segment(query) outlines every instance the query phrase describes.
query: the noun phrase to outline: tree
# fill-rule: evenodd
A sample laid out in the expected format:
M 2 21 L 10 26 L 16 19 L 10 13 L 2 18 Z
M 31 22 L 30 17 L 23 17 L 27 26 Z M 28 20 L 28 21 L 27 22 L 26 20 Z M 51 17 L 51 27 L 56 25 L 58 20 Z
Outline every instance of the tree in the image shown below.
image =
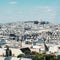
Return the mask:
M 42 55 L 41 54 L 37 54 L 31 58 L 33 59 L 31 60 L 43 60 L 44 59 Z
M 19 60 L 21 60 L 22 57 L 24 57 L 24 54 L 20 54 L 16 57 L 19 58 L 21 59 Z
M 58 60 L 55 55 L 49 54 L 37 54 L 31 58 L 33 59 L 31 60 Z
M 59 56 L 58 54 L 57 59 L 60 60 L 60 55 Z
M 27 55 L 30 55 L 31 52 L 27 50 L 28 51 L 23 52 Z

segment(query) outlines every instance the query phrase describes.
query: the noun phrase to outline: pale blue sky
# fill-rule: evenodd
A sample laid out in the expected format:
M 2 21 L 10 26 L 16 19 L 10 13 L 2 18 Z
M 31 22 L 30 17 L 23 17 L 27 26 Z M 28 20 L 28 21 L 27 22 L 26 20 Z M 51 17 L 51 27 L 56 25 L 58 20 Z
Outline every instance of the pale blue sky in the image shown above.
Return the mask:
M 55 23 L 60 23 L 60 0 L 0 0 L 0 23 L 14 22 L 19 21 L 31 21 L 38 20 L 38 21 L 42 20 L 49 21 Z

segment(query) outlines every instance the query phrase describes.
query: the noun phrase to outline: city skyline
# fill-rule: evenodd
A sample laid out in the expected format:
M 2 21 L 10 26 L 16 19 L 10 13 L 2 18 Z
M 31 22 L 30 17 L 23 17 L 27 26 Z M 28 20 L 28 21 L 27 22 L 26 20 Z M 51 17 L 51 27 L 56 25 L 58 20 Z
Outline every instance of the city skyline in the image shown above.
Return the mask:
M 23 21 L 34 21 L 36 20 L 41 21 L 39 20 L 47 21 L 55 23 L 60 23 L 60 0 L 0 0 L 0 23 L 6 23 L 10 22 Z

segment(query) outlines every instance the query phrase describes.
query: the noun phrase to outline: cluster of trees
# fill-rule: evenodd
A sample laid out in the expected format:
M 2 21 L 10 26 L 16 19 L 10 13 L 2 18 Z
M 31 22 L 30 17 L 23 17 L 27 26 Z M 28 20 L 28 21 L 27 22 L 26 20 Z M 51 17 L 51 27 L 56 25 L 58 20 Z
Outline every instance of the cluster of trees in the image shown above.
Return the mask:
M 16 57 L 19 58 L 21 58 L 19 59 L 21 60 L 22 57 L 23 58 L 31 58 L 35 55 L 39 53 L 35 52 L 32 52 L 28 50 L 27 50 L 23 52 L 25 53 L 24 54 L 20 54 Z
M 33 52 L 25 51 L 25 54 L 21 54 L 16 57 L 20 58 L 20 59 L 21 60 L 22 57 L 26 56 L 24 55 L 28 56 L 33 60 L 60 60 L 60 56 L 57 56 L 53 54 L 47 54 L 43 53 L 45 54 L 40 54 L 36 52 Z
M 37 54 L 31 58 L 33 59 L 31 60 L 59 60 L 60 58 L 58 58 L 54 55 L 50 54 Z
M 49 22 L 47 21 L 41 21 L 40 24 L 49 24 Z M 40 22 L 38 21 L 34 21 L 34 24 L 38 24 Z

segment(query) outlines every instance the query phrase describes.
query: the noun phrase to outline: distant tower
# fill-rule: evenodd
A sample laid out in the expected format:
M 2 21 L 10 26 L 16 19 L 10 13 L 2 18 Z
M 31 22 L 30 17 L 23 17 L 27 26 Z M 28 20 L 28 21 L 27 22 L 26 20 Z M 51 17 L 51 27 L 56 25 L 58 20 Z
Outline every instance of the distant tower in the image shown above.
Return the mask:
M 49 52 L 49 49 L 46 44 L 45 42 L 44 42 L 45 54 L 48 50 Z
M 9 48 L 7 45 L 6 54 L 7 58 L 8 56 L 12 56 L 12 52 Z

